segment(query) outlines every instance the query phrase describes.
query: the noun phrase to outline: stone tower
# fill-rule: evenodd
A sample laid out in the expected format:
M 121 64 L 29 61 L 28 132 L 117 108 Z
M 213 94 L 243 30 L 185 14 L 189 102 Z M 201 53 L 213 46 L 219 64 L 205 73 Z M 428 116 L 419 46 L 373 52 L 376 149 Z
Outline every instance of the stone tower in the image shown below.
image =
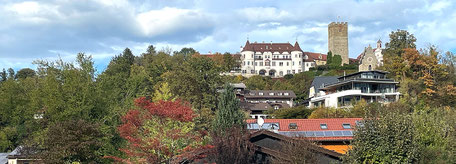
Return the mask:
M 328 50 L 332 52 L 333 56 L 334 55 L 336 54 L 341 56 L 342 60 L 342 65 L 345 64 L 349 64 L 349 58 L 348 53 L 349 55 L 348 46 L 348 26 L 347 22 L 333 22 L 328 25 Z

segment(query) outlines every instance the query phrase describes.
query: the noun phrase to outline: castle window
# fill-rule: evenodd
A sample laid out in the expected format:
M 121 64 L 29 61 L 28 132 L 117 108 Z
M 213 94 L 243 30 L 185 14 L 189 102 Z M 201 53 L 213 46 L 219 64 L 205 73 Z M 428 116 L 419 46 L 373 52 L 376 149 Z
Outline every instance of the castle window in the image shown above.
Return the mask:
M 257 66 L 257 63 L 259 62 L 255 62 L 255 66 Z
M 287 92 L 285 92 L 284 95 L 288 96 L 290 94 Z
M 259 62 L 259 66 L 263 66 L 263 62 Z
M 290 74 L 292 72 L 289 70 L 287 70 L 287 74 Z
M 279 66 L 283 66 L 283 62 L 279 62 Z
M 250 65 L 250 61 L 249 62 L 248 60 L 247 65 Z
M 272 62 L 272 66 L 276 66 L 276 62 Z
M 268 46 L 266 44 L 266 49 L 268 49 Z
M 287 62 L 287 66 L 289 66 L 289 62 Z
M 294 60 L 292 63 L 293 67 L 294 65 Z
M 372 66 L 370 64 L 368 67 L 369 72 L 370 71 L 372 70 Z
M 295 74 L 295 70 L 292 70 L 292 74 Z
M 299 65 L 301 65 L 301 61 L 299 61 Z
M 255 74 L 255 70 L 251 70 L 251 74 Z
M 271 96 L 273 96 L 275 94 L 272 92 L 268 94 Z
M 259 95 L 263 95 L 263 92 L 259 92 Z

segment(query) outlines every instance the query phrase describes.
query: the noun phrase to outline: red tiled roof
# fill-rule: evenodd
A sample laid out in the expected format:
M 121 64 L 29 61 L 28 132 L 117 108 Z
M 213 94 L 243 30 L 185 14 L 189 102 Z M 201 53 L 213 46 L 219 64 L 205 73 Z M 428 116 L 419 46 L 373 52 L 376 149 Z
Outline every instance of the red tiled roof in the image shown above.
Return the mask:
M 308 52 L 304 52 L 304 54 L 308 56 L 308 59 L 306 60 L 312 61 L 316 60 L 320 60 L 326 61 L 327 59 L 327 55 L 325 54 L 320 53 Z M 320 58 L 321 55 L 321 59 Z
M 356 121 L 362 120 L 362 118 L 332 118 L 328 119 L 265 119 L 265 123 L 279 123 L 280 128 L 279 131 L 325 131 L 344 130 L 348 130 L 343 128 L 342 124 L 346 123 L 350 124 L 352 128 L 356 125 Z M 294 130 L 290 130 L 289 128 L 289 124 L 291 123 L 296 123 L 298 129 Z M 248 118 L 247 123 L 256 123 L 257 119 L 249 119 Z M 320 124 L 327 124 L 328 129 L 322 129 L 320 128 Z
M 281 53 L 286 52 L 291 53 L 291 51 L 302 51 L 297 42 L 295 44 L 295 46 L 294 46 L 289 43 L 250 43 L 247 39 L 247 41 L 242 51 L 249 51 L 260 52 L 262 53 L 267 51 L 272 52 L 277 52 Z

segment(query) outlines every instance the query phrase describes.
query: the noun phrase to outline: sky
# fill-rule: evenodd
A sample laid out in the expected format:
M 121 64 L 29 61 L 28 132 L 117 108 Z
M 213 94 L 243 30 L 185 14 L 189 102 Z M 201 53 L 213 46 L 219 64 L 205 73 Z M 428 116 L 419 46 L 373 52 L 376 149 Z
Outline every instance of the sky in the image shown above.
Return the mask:
M 92 56 L 98 71 L 105 69 L 112 57 L 119 54 L 128 46 L 136 56 L 142 54 L 150 44 L 159 49 L 179 50 L 184 47 L 191 47 L 201 53 L 218 52 L 238 52 L 248 39 L 253 42 L 293 43 L 297 40 L 303 51 L 324 53 L 328 52 L 327 39 L 327 25 L 334 21 L 348 22 L 349 48 L 349 56 L 354 59 L 369 45 L 376 46 L 377 40 L 381 39 L 383 43 L 388 42 L 390 32 L 399 29 L 406 30 L 415 35 L 418 48 L 424 48 L 435 44 L 441 52 L 456 51 L 456 13 L 454 1 L 448 0 L 328 0 L 279 0 L 232 0 L 228 1 L 210 0 L 46 0 L 25 1 L 16 0 L 0 0 L 0 68 L 37 68 L 31 63 L 35 60 L 43 60 L 54 61 L 60 58 L 68 62 L 75 62 L 77 53 L 82 52 Z

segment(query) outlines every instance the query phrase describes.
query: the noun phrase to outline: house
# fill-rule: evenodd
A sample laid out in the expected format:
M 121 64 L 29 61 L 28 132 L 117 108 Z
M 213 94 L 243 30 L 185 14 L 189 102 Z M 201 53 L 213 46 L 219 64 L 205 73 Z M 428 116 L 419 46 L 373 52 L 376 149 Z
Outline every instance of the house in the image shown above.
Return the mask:
M 41 160 L 37 159 L 30 158 L 30 156 L 24 154 L 22 147 L 23 146 L 18 146 L 20 147 L 17 147 L 12 151 L 8 153 L 0 153 L 0 164 L 28 164 L 39 163 L 43 163 Z
M 255 119 L 251 119 L 247 120 L 247 129 L 254 130 L 268 130 L 284 136 L 295 138 L 306 139 L 318 143 L 318 145 L 326 149 L 335 151 L 339 153 L 344 154 L 351 148 L 349 144 L 352 139 L 353 141 L 353 131 L 355 127 L 359 124 L 362 119 L 360 118 L 332 118 L 330 119 L 264 119 L 264 123 L 262 127 L 260 127 Z
M 376 102 L 384 104 L 397 101 L 399 98 L 400 93 L 397 90 L 397 82 L 392 79 L 388 79 L 385 75 L 389 73 L 388 72 L 376 70 L 370 71 L 362 71 L 343 76 L 337 78 L 337 82 L 330 84 L 325 84 L 318 89 L 318 93 L 315 91 L 310 90 L 311 93 L 313 93 L 313 97 L 310 99 L 309 106 L 311 108 L 323 106 L 328 107 L 335 107 L 335 108 L 351 106 L 353 103 L 362 99 L 369 103 Z
M 295 42 L 294 46 L 289 43 L 256 43 L 258 42 L 251 43 L 247 40 L 244 47 L 241 47 L 241 71 L 242 75 L 247 76 L 259 75 L 275 77 L 282 77 L 287 74 L 294 74 L 298 73 L 303 72 L 304 68 L 303 59 L 304 55 L 297 41 Z
M 326 84 L 327 85 L 332 84 L 338 82 L 338 77 L 336 76 L 317 76 L 319 77 L 315 77 L 311 84 L 309 91 L 309 98 L 311 98 L 316 97 L 321 95 L 323 93 L 320 93 L 320 88 L 324 88 Z
M 254 144 L 255 148 L 255 155 L 256 163 L 271 163 L 272 158 L 278 159 L 284 162 L 291 162 L 290 156 L 293 156 L 293 154 L 288 154 L 290 150 L 283 150 L 287 148 L 283 146 L 288 143 L 305 142 L 305 141 L 283 135 L 266 130 L 259 130 L 252 133 L 250 137 L 250 142 Z M 323 148 L 315 144 L 309 142 L 305 144 L 306 148 L 301 148 L 301 150 L 307 150 L 311 153 L 315 153 L 315 157 L 318 162 L 316 163 L 324 164 L 337 163 L 341 163 L 341 158 L 343 154 Z
M 272 163 L 273 159 L 277 159 L 285 163 L 289 163 L 291 160 L 290 156 L 295 155 L 288 150 L 287 149 L 286 144 L 293 143 L 306 146 L 306 148 L 297 148 L 301 150 L 308 151 L 308 153 L 312 153 L 318 163 L 324 164 L 341 163 L 341 158 L 343 154 L 330 150 L 321 147 L 315 144 L 303 140 L 290 137 L 262 129 L 262 130 L 251 131 L 245 135 L 248 135 L 248 142 L 252 143 L 254 151 L 253 160 L 257 163 L 267 164 Z M 170 163 L 190 164 L 191 163 L 215 163 L 214 159 L 210 159 L 210 154 L 214 152 L 214 148 L 206 148 L 208 149 L 196 150 L 182 154 L 173 158 Z
M 249 112 L 250 113 L 250 117 L 255 118 L 261 117 L 265 118 L 268 116 L 264 112 L 268 110 L 272 110 L 272 109 L 276 110 L 284 108 L 290 108 L 294 106 L 294 100 L 296 96 L 294 92 L 290 90 L 244 90 L 244 98 L 241 102 L 241 108 Z

